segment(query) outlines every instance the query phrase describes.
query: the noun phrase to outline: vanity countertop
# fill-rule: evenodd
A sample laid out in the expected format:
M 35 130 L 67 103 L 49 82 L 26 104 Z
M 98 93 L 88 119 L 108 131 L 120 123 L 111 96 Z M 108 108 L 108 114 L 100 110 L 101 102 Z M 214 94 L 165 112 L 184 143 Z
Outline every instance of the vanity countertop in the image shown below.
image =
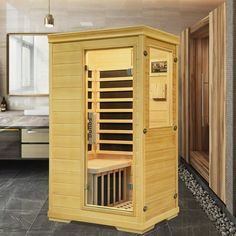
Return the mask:
M 0 112 L 0 128 L 48 128 L 49 126 L 49 117 L 47 116 L 24 115 L 24 112 L 22 111 L 8 111 L 4 112 Z

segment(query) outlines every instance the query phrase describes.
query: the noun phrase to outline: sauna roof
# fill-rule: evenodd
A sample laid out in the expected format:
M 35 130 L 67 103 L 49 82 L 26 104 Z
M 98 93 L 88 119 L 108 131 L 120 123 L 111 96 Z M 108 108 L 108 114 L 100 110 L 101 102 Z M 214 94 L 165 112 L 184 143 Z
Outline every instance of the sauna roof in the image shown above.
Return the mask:
M 117 28 L 104 29 L 94 30 L 75 32 L 48 34 L 49 42 L 50 43 L 52 43 L 80 41 L 94 39 L 116 38 L 121 37 L 137 36 L 142 35 L 152 38 L 171 43 L 175 44 L 179 44 L 179 37 L 175 35 L 150 27 L 146 26 L 137 26 L 133 27 Z

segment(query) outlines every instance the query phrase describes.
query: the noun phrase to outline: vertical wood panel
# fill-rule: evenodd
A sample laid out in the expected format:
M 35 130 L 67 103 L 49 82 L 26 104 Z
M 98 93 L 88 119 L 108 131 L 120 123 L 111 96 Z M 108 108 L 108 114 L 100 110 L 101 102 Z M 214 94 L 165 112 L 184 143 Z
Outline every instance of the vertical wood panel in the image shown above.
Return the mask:
M 178 132 L 173 130 L 173 126 L 177 124 L 178 120 L 178 94 L 177 65 L 178 64 L 173 62 L 168 65 L 172 66 L 171 83 L 172 83 L 171 90 L 172 96 L 168 98 L 172 104 L 172 105 L 168 112 L 172 113 L 172 120 L 169 125 L 156 128 L 150 127 L 150 115 L 148 111 L 149 108 L 150 96 L 149 90 L 151 85 L 150 80 L 150 71 L 147 71 L 144 82 L 144 101 L 145 125 L 148 129 L 144 139 L 145 143 L 144 180 L 145 205 L 148 209 L 145 215 L 145 221 L 149 220 L 162 213 L 178 208 L 178 199 L 173 198 L 178 191 L 177 176 L 178 137 Z M 171 57 L 175 58 L 177 54 L 177 50 L 176 46 L 157 41 L 155 42 L 150 39 L 146 39 L 146 47 L 157 48 L 162 50 L 171 52 Z M 146 58 L 145 65 L 146 70 L 150 69 L 149 62 L 150 64 L 150 58 Z
M 180 44 L 180 59 L 181 57 L 180 64 L 180 91 L 181 89 L 180 96 L 181 105 L 180 110 L 180 136 L 181 143 L 180 150 L 180 154 L 188 163 L 189 161 L 189 32 L 189 28 L 187 29 L 181 33 Z
M 59 206 L 64 208 L 69 207 L 79 209 L 81 202 L 80 187 L 81 175 L 74 175 L 81 171 L 81 160 L 83 156 L 83 136 L 84 138 L 83 130 L 84 122 L 82 114 L 83 112 L 83 99 L 84 91 L 82 90 L 83 84 L 81 68 L 82 62 L 82 50 L 79 43 L 68 44 L 60 43 L 62 44 L 50 45 L 50 173 L 49 196 L 50 211 Z M 70 184 L 66 182 L 61 184 L 62 176 L 70 180 Z M 64 50 L 69 50 L 72 46 L 76 48 L 76 50 L 72 50 L 69 53 Z M 73 188 L 77 185 L 77 189 Z
M 210 127 L 210 186 L 217 195 L 225 202 L 225 145 L 225 85 L 225 19 L 225 4 L 224 4 L 210 13 L 210 70 L 209 82 L 210 86 Z

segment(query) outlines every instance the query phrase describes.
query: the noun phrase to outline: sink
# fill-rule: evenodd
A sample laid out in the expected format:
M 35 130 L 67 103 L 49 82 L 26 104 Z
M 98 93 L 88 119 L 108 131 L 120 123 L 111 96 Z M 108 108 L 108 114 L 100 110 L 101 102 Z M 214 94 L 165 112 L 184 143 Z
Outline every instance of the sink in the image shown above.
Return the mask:
M 30 109 L 24 110 L 24 115 L 49 115 L 49 107 L 45 107 L 47 106 L 43 107 L 39 107 L 34 109 Z

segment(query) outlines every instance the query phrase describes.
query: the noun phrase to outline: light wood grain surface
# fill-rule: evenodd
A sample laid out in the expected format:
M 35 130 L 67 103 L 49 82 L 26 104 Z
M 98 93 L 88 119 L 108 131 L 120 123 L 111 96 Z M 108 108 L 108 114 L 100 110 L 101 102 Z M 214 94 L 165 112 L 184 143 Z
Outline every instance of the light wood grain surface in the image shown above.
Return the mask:
M 189 98 L 190 100 L 189 93 L 189 83 L 190 79 L 189 74 L 189 65 L 190 61 L 189 54 L 189 43 L 190 29 L 188 28 L 181 33 L 180 46 L 180 99 L 181 103 L 179 117 L 180 115 L 180 134 L 181 140 L 180 155 L 187 161 L 185 162 L 189 162 L 189 131 L 190 127 L 189 120 Z
M 149 39 L 145 42 L 147 47 L 159 49 L 170 53 L 172 58 L 169 62 L 169 66 L 171 67 L 171 73 L 168 74 L 169 88 L 170 92 L 168 98 L 168 107 L 167 105 L 168 116 L 166 116 L 167 122 L 165 123 L 160 123 L 157 127 L 153 127 L 152 123 L 150 123 L 151 119 L 150 106 L 150 95 L 149 91 L 151 86 L 149 74 L 148 72 L 146 75 L 144 83 L 145 95 L 144 100 L 145 116 L 145 127 L 147 127 L 147 132 L 144 137 L 145 147 L 144 171 L 145 201 L 145 205 L 149 208 L 145 215 L 145 220 L 151 220 L 157 215 L 178 208 L 177 194 L 178 192 L 177 175 L 178 138 L 177 131 L 174 131 L 173 127 L 178 124 L 178 102 L 177 98 L 178 94 L 177 66 L 173 59 L 177 53 L 175 45 L 170 45 L 166 43 L 152 40 L 153 39 Z M 147 58 L 145 67 L 146 72 L 150 70 L 149 61 Z M 173 197 L 176 193 L 176 198 Z
M 226 37 L 225 29 L 226 31 L 225 22 L 225 4 L 210 13 L 210 82 L 210 138 L 211 136 L 210 145 L 210 151 L 211 155 L 210 164 L 210 186 L 217 195 L 225 202 L 225 170 L 226 148 L 225 131 L 226 133 L 225 123 L 226 117 L 225 116 L 226 109 L 225 104 L 226 106 L 225 98 L 226 94 L 225 59 L 225 55 L 226 51 L 225 48 L 226 42 L 225 35 Z
M 75 220 L 110 225 L 129 232 L 143 233 L 153 228 L 156 223 L 175 216 L 178 212 L 178 198 L 174 196 L 178 189 L 177 178 L 177 134 L 172 125 L 177 124 L 177 106 L 178 102 L 177 95 L 177 64 L 173 62 L 172 86 L 171 95 L 172 107 L 170 111 L 172 119 L 171 126 L 166 128 L 160 128 L 159 132 L 151 132 L 147 137 L 143 133 L 143 128 L 148 127 L 149 121 L 146 117 L 149 108 L 148 104 L 149 88 L 146 83 L 149 78 L 149 59 L 144 56 L 143 52 L 153 45 L 161 49 L 166 49 L 176 57 L 178 37 L 148 28 L 139 28 L 125 29 L 69 34 L 62 34 L 50 36 L 50 157 L 49 194 L 49 217 L 55 220 Z M 133 73 L 132 79 L 133 101 L 128 101 L 133 103 L 132 108 L 113 109 L 109 108 L 99 108 L 95 112 L 109 112 L 113 113 L 122 112 L 127 113 L 132 111 L 132 118 L 122 119 L 114 119 L 114 124 L 128 125 L 133 124 L 133 129 L 114 129 L 114 135 L 133 135 L 133 140 L 124 140 L 116 142 L 129 142 L 129 144 L 123 143 L 121 145 L 133 145 L 132 151 L 118 150 L 97 150 L 98 159 L 90 159 L 87 164 L 87 135 L 86 131 L 87 123 L 87 117 L 86 102 L 92 102 L 94 98 L 87 98 L 88 85 L 86 81 L 86 72 L 84 72 L 85 56 L 85 51 L 101 49 L 105 50 L 111 48 L 133 48 L 133 59 L 132 63 Z M 130 173 L 126 173 L 127 177 L 127 183 L 132 183 L 132 190 L 128 193 L 128 198 L 132 198 L 132 210 L 125 210 L 104 206 L 94 206 L 86 205 L 86 193 L 87 173 L 86 168 L 96 171 L 102 171 L 132 165 Z M 99 117 L 98 124 L 106 123 L 112 125 L 111 119 Z M 109 129 L 100 127 L 98 135 L 103 134 Z M 104 161 L 112 155 L 117 157 L 109 161 Z M 90 91 L 102 92 L 91 86 Z M 94 150 L 88 153 L 90 158 L 94 154 Z M 95 103 L 101 103 L 102 98 L 98 98 Z M 114 140 L 108 145 L 117 145 Z M 94 78 L 87 78 L 90 83 Z M 147 206 L 147 213 L 142 209 Z M 101 139 L 99 145 L 106 141 Z M 105 103 L 118 102 L 114 100 Z M 107 135 L 111 135 L 112 128 Z M 65 60 L 62 59 L 65 52 Z M 112 83 L 119 80 L 115 79 Z
M 91 159 L 93 160 L 88 160 L 88 173 L 95 174 L 96 174 L 100 173 L 114 170 L 122 168 L 125 168 L 131 166 L 132 162 L 131 160 L 127 159 Z

